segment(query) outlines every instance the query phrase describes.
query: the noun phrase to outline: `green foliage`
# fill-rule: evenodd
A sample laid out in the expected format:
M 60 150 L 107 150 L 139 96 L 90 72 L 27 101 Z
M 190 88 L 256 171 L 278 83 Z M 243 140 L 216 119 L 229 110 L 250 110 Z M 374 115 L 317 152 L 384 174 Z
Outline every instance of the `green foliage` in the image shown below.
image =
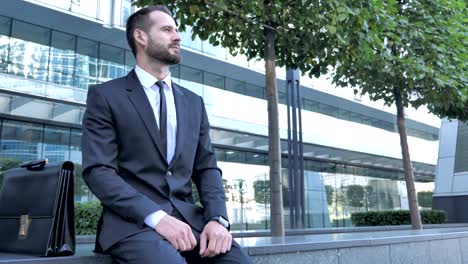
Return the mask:
M 468 79 L 467 72 L 468 52 L 467 15 L 466 2 L 462 0 L 435 0 L 431 1 L 389 1 L 384 3 L 380 1 L 372 1 L 381 6 L 374 17 L 375 27 L 364 28 L 353 33 L 353 29 L 339 28 L 345 31 L 336 31 L 343 36 L 345 44 L 341 47 L 338 53 L 342 55 L 333 75 L 333 82 L 342 87 L 359 87 L 362 94 L 368 94 L 372 100 L 383 100 L 388 105 L 395 103 L 395 92 L 399 92 L 402 96 L 402 101 L 404 108 L 410 105 L 417 108 L 422 105 L 426 105 L 430 111 L 442 117 L 446 116 L 465 120 L 468 119 Z M 348 19 L 361 19 L 360 16 L 353 16 Z
M 351 216 L 352 223 L 356 226 L 375 226 L 398 225 L 410 225 L 410 212 L 407 210 L 397 210 L 395 211 L 380 211 L 358 212 L 352 213 Z M 422 220 L 422 224 L 441 224 L 447 222 L 447 215 L 444 211 L 440 210 L 421 210 L 420 213 Z
M 102 208 L 100 202 L 96 201 L 92 201 L 88 202 L 80 203 L 75 203 L 75 219 L 76 235 L 91 235 L 96 234 L 96 230 L 98 221 L 101 214 Z
M 348 205 L 352 207 L 363 207 L 364 205 L 364 195 L 365 195 L 364 191 L 364 187 L 360 185 L 350 185 L 346 187 L 346 200 Z
M 2 186 L 3 182 L 3 177 L 6 171 L 12 168 L 14 168 L 18 166 L 22 161 L 17 159 L 11 158 L 0 158 L 0 187 Z
M 328 205 L 332 205 L 334 200 L 335 190 L 333 187 L 334 186 L 329 185 L 325 185 L 325 190 L 326 194 L 327 202 Z
M 259 180 L 254 182 L 253 186 L 254 190 L 254 198 L 257 203 L 265 204 L 269 204 L 270 202 L 270 181 L 266 180 Z
M 334 66 L 339 58 L 339 48 L 348 43 L 347 37 L 355 32 L 372 32 L 377 27 L 376 23 L 378 19 L 385 20 L 384 16 L 379 17 L 375 14 L 381 13 L 382 6 L 350 0 L 317 1 L 313 0 L 273 1 L 253 1 L 241 0 L 237 1 L 215 0 L 138 0 L 134 3 L 139 6 L 144 6 L 152 4 L 163 4 L 168 6 L 174 13 L 179 22 L 181 31 L 186 30 L 189 25 L 192 32 L 192 38 L 198 37 L 203 40 L 208 40 L 213 46 L 222 46 L 228 48 L 232 55 L 243 54 L 249 59 L 264 59 L 265 53 L 265 28 L 272 29 L 275 34 L 275 44 L 276 64 L 281 67 L 298 68 L 304 73 L 317 76 L 326 73 L 331 69 L 327 66 Z
M 417 195 L 418 202 L 421 207 L 432 208 L 433 192 L 428 191 L 424 191 L 422 192 L 418 192 Z

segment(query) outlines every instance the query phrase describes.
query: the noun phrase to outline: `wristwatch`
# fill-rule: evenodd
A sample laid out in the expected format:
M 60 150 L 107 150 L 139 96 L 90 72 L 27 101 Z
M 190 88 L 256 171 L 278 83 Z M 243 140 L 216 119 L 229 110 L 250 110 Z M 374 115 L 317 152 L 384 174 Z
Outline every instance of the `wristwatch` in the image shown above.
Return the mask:
M 210 217 L 210 221 L 213 221 L 214 220 L 218 222 L 222 225 L 227 229 L 229 229 L 230 225 L 228 221 L 223 217 L 221 216 L 216 216 L 211 218 Z

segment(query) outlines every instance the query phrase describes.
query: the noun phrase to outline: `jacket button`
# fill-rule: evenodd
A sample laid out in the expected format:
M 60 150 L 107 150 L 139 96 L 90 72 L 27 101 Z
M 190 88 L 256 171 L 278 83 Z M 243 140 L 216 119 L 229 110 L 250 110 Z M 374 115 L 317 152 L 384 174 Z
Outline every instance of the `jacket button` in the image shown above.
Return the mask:
M 167 171 L 166 176 L 172 176 L 172 175 L 171 171 Z

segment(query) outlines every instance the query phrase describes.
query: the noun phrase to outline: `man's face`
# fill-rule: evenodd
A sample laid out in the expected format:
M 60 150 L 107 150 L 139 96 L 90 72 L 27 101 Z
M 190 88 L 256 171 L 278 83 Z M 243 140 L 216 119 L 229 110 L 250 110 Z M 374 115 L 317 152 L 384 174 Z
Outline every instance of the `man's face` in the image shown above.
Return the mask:
M 153 23 L 148 33 L 148 42 L 144 51 L 147 56 L 153 59 L 168 65 L 178 64 L 180 61 L 180 42 L 181 40 L 175 22 L 172 17 L 161 11 L 155 11 L 150 14 L 150 18 Z

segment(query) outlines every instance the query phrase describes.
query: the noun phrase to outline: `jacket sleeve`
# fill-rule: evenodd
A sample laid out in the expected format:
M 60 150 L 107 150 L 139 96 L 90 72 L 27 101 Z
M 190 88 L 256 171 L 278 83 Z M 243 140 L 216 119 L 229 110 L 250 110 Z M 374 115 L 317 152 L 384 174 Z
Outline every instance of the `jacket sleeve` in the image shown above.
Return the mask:
M 119 151 L 117 133 L 114 120 L 117 117 L 113 115 L 110 105 L 100 90 L 99 86 L 95 86 L 89 89 L 87 100 L 87 108 L 82 122 L 83 130 L 82 141 L 83 179 L 102 204 L 123 218 L 136 223 L 143 228 L 144 224 L 144 218 L 148 215 L 161 209 L 160 206 L 144 195 L 139 192 L 120 177 L 118 173 L 118 159 Z
M 226 205 L 226 201 L 224 187 L 222 181 L 221 171 L 217 166 L 216 155 L 212 147 L 209 133 L 210 127 L 205 107 L 202 99 L 200 97 L 201 105 L 201 116 L 200 131 L 193 171 L 193 178 L 198 190 L 201 202 L 205 210 L 205 219 L 209 219 L 215 216 L 221 216 L 226 219 L 228 219 Z

